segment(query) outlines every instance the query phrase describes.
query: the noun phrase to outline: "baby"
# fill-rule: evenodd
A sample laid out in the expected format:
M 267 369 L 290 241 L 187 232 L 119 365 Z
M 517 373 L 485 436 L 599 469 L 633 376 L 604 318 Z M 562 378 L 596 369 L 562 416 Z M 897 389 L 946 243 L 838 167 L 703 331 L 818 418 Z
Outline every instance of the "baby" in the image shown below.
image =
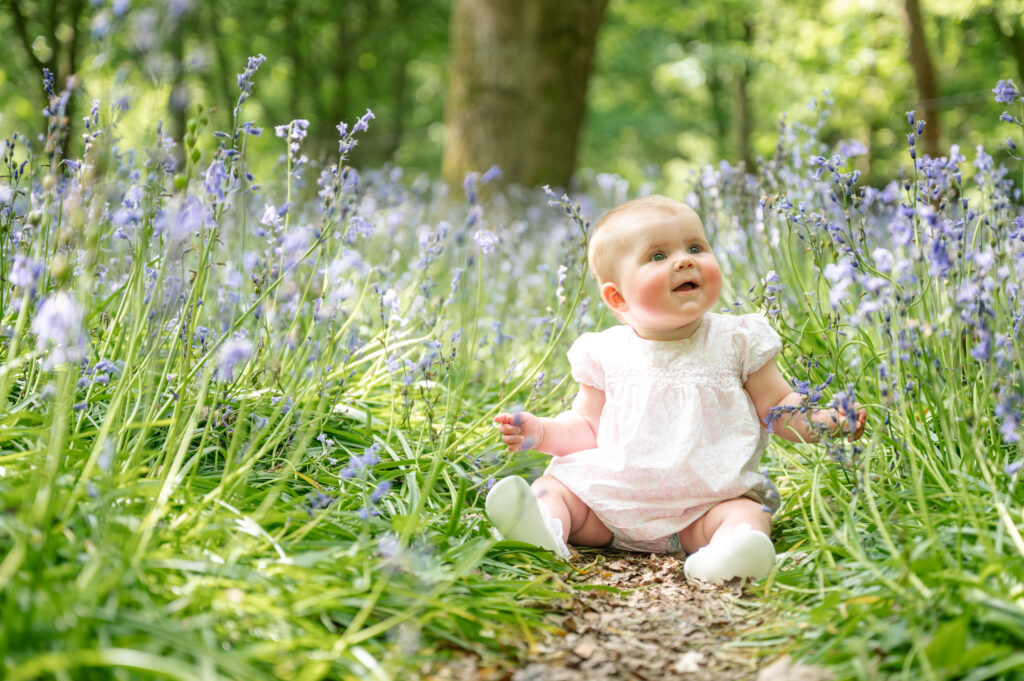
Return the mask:
M 580 384 L 571 409 L 550 419 L 528 413 L 500 414 L 494 420 L 509 451 L 533 449 L 556 457 L 531 488 L 518 476 L 501 479 L 489 492 L 485 506 L 489 519 L 504 537 L 537 545 L 568 556 L 567 543 L 645 552 L 686 552 L 684 571 L 689 578 L 719 581 L 740 577 L 759 579 L 769 575 L 776 561 L 770 537 L 770 515 L 778 506 L 777 496 L 756 467 L 768 441 L 766 425 L 771 415 L 775 434 L 795 442 L 814 442 L 822 432 L 860 438 L 867 414 L 858 404 L 855 415 L 836 409 L 800 412 L 801 396 L 793 391 L 774 363 L 781 348 L 780 338 L 761 315 L 722 315 L 711 312 L 721 293 L 722 275 L 697 214 L 685 205 L 668 197 L 654 196 L 630 201 L 609 211 L 596 226 L 587 255 L 603 301 L 625 325 L 579 336 L 568 353 L 573 378 Z

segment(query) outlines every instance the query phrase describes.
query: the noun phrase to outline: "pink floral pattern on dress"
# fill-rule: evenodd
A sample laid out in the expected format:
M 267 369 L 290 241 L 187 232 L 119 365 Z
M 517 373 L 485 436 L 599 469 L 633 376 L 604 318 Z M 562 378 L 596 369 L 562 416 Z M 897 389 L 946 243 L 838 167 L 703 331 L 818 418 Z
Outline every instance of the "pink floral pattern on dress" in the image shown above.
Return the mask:
M 565 484 L 614 532 L 618 545 L 657 543 L 687 527 L 717 503 L 738 497 L 765 484 L 756 467 L 769 439 L 743 386 L 748 376 L 776 356 L 782 347 L 778 335 L 760 314 L 736 316 L 707 313 L 695 334 L 680 341 L 652 341 L 640 338 L 628 325 L 581 335 L 567 352 L 574 380 L 604 391 L 606 400 L 600 421 L 596 448 L 554 458 L 546 472 Z

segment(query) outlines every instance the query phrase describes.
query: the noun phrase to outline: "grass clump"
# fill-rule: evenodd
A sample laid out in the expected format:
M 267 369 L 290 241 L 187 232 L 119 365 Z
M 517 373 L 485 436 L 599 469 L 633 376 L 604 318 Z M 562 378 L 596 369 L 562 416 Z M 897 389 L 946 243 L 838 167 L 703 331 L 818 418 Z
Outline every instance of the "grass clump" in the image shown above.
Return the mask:
M 242 118 L 258 59 L 249 63 L 232 130 L 212 133 L 220 145 L 207 163 L 198 147 L 207 123 L 198 112 L 180 151 L 160 132 L 146 151 L 120 147 L 116 109 L 92 111 L 82 158 L 58 158 L 61 96 L 52 97 L 50 139 L 40 146 L 16 135 L 4 141 L 0 182 L 0 327 L 0 662 L 5 678 L 393 678 L 450 648 L 514 657 L 545 622 L 543 606 L 565 595 L 563 562 L 521 545 L 494 542 L 480 512 L 482 496 L 495 476 L 536 471 L 538 458 L 503 456 L 489 420 L 515 403 L 542 413 L 559 411 L 571 397 L 563 351 L 579 332 L 610 324 L 585 281 L 586 219 L 628 197 L 624 184 L 609 175 L 589 178 L 582 198 L 495 193 L 484 206 L 476 195 L 497 171 L 467 177 L 463 199 L 425 177 L 403 178 L 400 167 L 359 174 L 343 162 L 373 114 L 339 128 L 339 159 L 320 165 L 302 155 L 305 121 L 278 126 L 276 140 Z M 1024 549 L 1020 460 L 1022 275 L 1024 247 L 1019 191 L 985 151 L 929 159 L 915 153 L 920 125 L 910 120 L 908 175 L 881 189 L 859 186 L 855 145 L 822 143 L 815 127 L 783 126 L 778 152 L 752 176 L 724 164 L 699 176 L 687 201 L 703 216 L 727 278 L 723 307 L 764 311 L 786 340 L 781 365 L 812 406 L 825 391 L 870 408 L 870 433 L 855 445 L 835 440 L 824 449 L 776 442 L 766 463 L 785 500 L 776 528 L 783 560 L 776 576 L 757 589 L 781 601 L 786 626 L 764 625 L 757 637 L 834 668 L 842 678 L 1014 678 L 1024 671 Z M 278 143 L 283 150 L 279 181 L 265 187 L 246 170 L 246 146 Z

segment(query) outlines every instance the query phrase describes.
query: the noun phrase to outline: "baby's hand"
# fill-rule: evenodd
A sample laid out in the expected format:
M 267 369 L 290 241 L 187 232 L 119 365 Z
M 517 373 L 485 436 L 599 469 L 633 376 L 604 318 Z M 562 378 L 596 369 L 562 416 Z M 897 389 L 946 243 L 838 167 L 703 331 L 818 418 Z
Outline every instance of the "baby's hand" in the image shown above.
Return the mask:
M 495 417 L 494 422 L 502 436 L 502 441 L 507 445 L 510 452 L 529 450 L 539 445 L 544 438 L 544 426 L 539 418 L 527 412 L 517 412 L 512 414 L 502 413 Z
M 830 435 L 836 435 L 840 433 L 845 433 L 849 435 L 849 441 L 855 441 L 862 436 L 866 421 L 866 410 L 858 403 L 853 403 L 856 410 L 856 419 L 852 418 L 847 411 L 841 408 L 833 408 L 817 411 L 812 416 L 812 421 L 818 425 L 824 427 Z

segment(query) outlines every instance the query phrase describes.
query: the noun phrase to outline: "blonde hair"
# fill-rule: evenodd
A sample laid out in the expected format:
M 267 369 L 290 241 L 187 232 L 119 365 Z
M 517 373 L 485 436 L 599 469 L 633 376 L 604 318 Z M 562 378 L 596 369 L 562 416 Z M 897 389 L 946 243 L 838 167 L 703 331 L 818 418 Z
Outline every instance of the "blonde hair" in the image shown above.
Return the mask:
M 651 195 L 628 201 L 607 211 L 598 221 L 591 235 L 588 247 L 588 261 L 590 272 L 599 285 L 614 278 L 615 253 L 609 247 L 614 243 L 608 225 L 639 209 L 654 209 L 674 214 L 685 213 L 696 213 L 684 203 L 662 195 Z

